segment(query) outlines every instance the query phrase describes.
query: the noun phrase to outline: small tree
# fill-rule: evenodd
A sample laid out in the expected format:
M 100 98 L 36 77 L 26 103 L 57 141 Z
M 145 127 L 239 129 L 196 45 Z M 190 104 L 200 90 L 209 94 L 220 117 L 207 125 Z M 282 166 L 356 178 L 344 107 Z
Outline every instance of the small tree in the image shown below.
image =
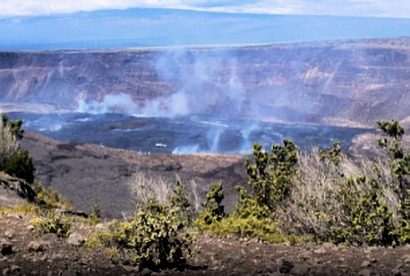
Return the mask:
M 205 209 L 204 211 L 200 213 L 196 221 L 201 228 L 201 224 L 209 225 L 218 221 L 221 221 L 224 216 L 225 216 L 224 207 L 221 203 L 224 198 L 224 191 L 221 183 L 215 183 L 208 192 L 206 197 L 206 201 L 204 205 Z
M 27 182 L 32 183 L 34 179 L 34 172 L 35 170 L 33 165 L 32 158 L 26 150 L 20 148 L 18 141 L 23 138 L 23 133 L 25 132 L 21 129 L 23 122 L 19 119 L 11 122 L 6 114 L 2 114 L 1 125 L 0 150 L 0 170 L 2 170 L 9 174 L 26 180 Z
M 11 154 L 5 158 L 1 167 L 0 168 L 4 170 L 7 174 L 26 180 L 28 183 L 32 183 L 34 180 L 34 173 L 35 169 L 32 160 L 32 158 L 26 150 L 22 149 L 18 149 L 17 151 Z
M 258 144 L 254 144 L 252 153 L 254 158 L 253 162 L 246 160 L 245 164 L 248 176 L 249 176 L 248 183 L 252 188 L 253 196 L 257 201 L 260 206 L 267 206 L 270 210 L 274 210 L 277 205 L 285 199 L 286 199 L 290 191 L 292 178 L 298 170 L 294 167 L 298 160 L 297 157 L 298 148 L 291 140 L 283 140 L 284 146 L 273 144 L 270 152 L 262 150 L 262 145 Z
M 387 120 L 381 120 L 377 122 L 377 124 L 380 130 L 385 134 L 389 136 L 388 138 L 383 138 L 378 141 L 380 147 L 387 149 L 390 163 L 391 161 L 392 171 L 392 176 L 398 180 L 399 184 L 396 191 L 403 202 L 407 196 L 407 191 L 409 188 L 408 176 L 410 175 L 410 153 L 404 151 L 401 141 L 402 137 L 404 134 L 404 129 L 400 125 L 397 120 L 385 121 Z

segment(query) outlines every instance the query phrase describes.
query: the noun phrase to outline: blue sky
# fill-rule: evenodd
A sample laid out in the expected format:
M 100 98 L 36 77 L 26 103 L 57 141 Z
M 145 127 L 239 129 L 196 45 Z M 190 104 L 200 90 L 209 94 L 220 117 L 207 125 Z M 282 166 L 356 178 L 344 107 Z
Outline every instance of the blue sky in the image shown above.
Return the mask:
M 410 0 L 224 0 L 220 1 L 212 0 L 109 0 L 55 0 L 51 1 L 39 0 L 0 0 L 0 17 L 7 17 L 33 15 L 46 15 L 60 13 L 71 13 L 81 11 L 92 11 L 104 9 L 152 8 L 166 8 L 221 12 L 250 13 L 287 14 L 306 15 L 327 15 L 350 16 L 390 17 L 399 18 L 410 18 Z
M 323 0 L 179 0 L 55 0 L 51 1 L 39 0 L 0 0 L 0 50 L 114 49 L 152 47 L 211 45 L 247 45 L 335 39 L 376 38 L 410 36 L 410 0 L 404 0 Z

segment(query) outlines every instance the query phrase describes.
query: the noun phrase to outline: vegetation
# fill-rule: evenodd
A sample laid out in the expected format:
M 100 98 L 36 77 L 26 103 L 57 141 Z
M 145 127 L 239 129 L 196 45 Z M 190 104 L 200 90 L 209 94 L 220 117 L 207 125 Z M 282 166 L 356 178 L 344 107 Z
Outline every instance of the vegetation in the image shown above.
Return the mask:
M 74 208 L 69 204 L 67 202 L 59 192 L 53 189 L 45 187 L 36 182 L 32 185 L 35 192 L 36 192 L 36 196 L 35 203 L 39 206 L 40 206 L 43 211 L 48 212 L 53 212 L 58 209 L 71 210 Z
M 96 202 L 93 207 L 89 216 L 89 221 L 91 224 L 95 225 L 101 222 L 101 210 L 98 204 Z
M 242 237 L 253 237 L 272 242 L 290 241 L 297 242 L 312 238 L 319 242 L 325 241 L 350 245 L 375 245 L 390 246 L 406 244 L 410 241 L 410 202 L 409 195 L 410 154 L 408 149 L 404 149 L 401 140 L 404 130 L 396 120 L 388 121 L 381 120 L 376 123 L 385 137 L 379 140 L 379 149 L 374 149 L 375 158 L 371 160 L 366 156 L 355 153 L 346 154 L 342 152 L 339 141 L 335 141 L 332 146 L 322 150 L 314 149 L 309 153 L 300 153 L 295 145 L 290 140 L 284 140 L 282 145 L 273 145 L 270 152 L 262 150 L 262 145 L 255 144 L 253 150 L 253 161 L 247 160 L 245 164 L 249 178 L 250 194 L 244 187 L 238 187 L 238 201 L 232 213 L 228 215 L 218 213 L 223 196 L 222 188 L 214 185 L 208 194 L 205 209 L 199 216 L 196 223 L 200 231 L 206 231 L 219 235 L 237 234 Z
M 39 234 L 43 234 L 52 233 L 56 234 L 57 236 L 61 238 L 65 238 L 69 236 L 70 232 L 71 224 L 71 222 L 69 218 L 63 215 L 58 215 L 50 214 L 45 218 L 40 218 L 34 219 L 30 222 L 37 227 Z
M 3 163 L 1 167 L 4 172 L 8 174 L 25 180 L 29 183 L 33 183 L 34 179 L 34 172 L 35 170 L 33 165 L 32 158 L 26 150 L 22 149 L 18 149 L 18 150 L 8 156 L 4 158 Z
M 208 225 L 213 225 L 222 220 L 226 215 L 224 211 L 224 206 L 221 205 L 222 201 L 224 198 L 224 192 L 221 183 L 217 183 L 212 186 L 210 190 L 207 194 L 206 202 L 203 206 L 205 210 L 201 212 L 196 220 L 196 224 L 198 225 L 201 230 L 206 230 Z
M 18 119 L 14 121 L 10 121 L 6 114 L 2 114 L 1 126 L 0 149 L 0 171 L 3 171 L 8 174 L 25 180 L 29 183 L 32 183 L 34 180 L 34 172 L 35 170 L 33 164 L 32 159 L 28 152 L 20 147 L 18 143 L 18 140 L 22 139 L 24 131 L 21 129 L 23 122 Z
M 249 177 L 248 182 L 252 189 L 252 197 L 256 202 L 258 206 L 268 208 L 270 212 L 275 210 L 276 206 L 286 199 L 288 196 L 290 191 L 292 178 L 297 171 L 295 165 L 297 162 L 297 153 L 298 149 L 294 143 L 289 140 L 283 140 L 284 146 L 273 144 L 270 152 L 263 151 L 261 144 L 254 144 L 252 154 L 253 152 L 253 163 L 248 160 L 244 163 Z
M 364 245 L 396 246 L 410 243 L 410 200 L 409 195 L 410 151 L 402 145 L 404 130 L 396 120 L 388 121 L 381 120 L 377 125 L 383 136 L 373 149 L 373 159 L 355 152 L 344 153 L 338 140 L 324 150 L 315 148 L 309 153 L 300 153 L 297 146 L 290 140 L 284 140 L 282 145 L 273 144 L 269 151 L 265 151 L 260 144 L 254 144 L 251 157 L 244 163 L 248 175 L 247 186 L 237 186 L 237 201 L 231 213 L 227 214 L 223 205 L 224 191 L 221 183 L 215 183 L 208 192 L 199 215 L 193 209 L 185 186 L 178 179 L 173 187 L 160 178 L 155 179 L 139 172 L 132 181 L 131 189 L 136 196 L 138 211 L 126 221 L 113 221 L 105 224 L 108 229 L 95 231 L 86 244 L 90 249 L 101 245 L 111 260 L 125 254 L 132 257 L 131 263 L 141 268 L 148 267 L 156 270 L 184 263 L 190 255 L 190 246 L 193 241 L 192 231 L 206 232 L 223 237 L 231 236 L 277 243 L 283 242 L 298 243 L 313 239 L 318 242 L 329 242 L 348 245 Z M 32 221 L 40 233 L 54 233 L 61 237 L 68 237 L 74 221 L 67 216 L 54 214 L 57 208 L 70 209 L 58 193 L 34 183 L 33 187 L 37 194 L 35 202 L 39 207 L 35 208 L 25 205 L 21 210 L 33 211 L 41 217 Z M 0 164 L 2 170 L 32 182 L 33 168 L 30 156 L 14 144 L 21 136 L 21 121 L 11 122 L 3 114 Z M 101 221 L 101 211 L 96 204 L 87 222 L 93 227 Z
M 178 182 L 173 194 L 170 199 L 171 204 L 162 204 L 151 197 L 146 203 L 139 204 L 139 209 L 134 218 L 128 221 L 122 222 L 115 221 L 110 224 L 110 231 L 99 235 L 100 242 L 107 248 L 110 254 L 114 252 L 118 253 L 122 250 L 124 250 L 133 257 L 132 262 L 141 268 L 146 267 L 153 269 L 158 269 L 184 263 L 190 254 L 189 246 L 193 240 L 191 235 L 186 231 L 190 221 L 190 207 L 184 187 Z
M 223 213 L 223 207 L 221 203 L 223 199 L 223 191 L 220 184 L 215 184 L 208 193 L 204 211 L 199 216 L 196 223 L 200 231 L 206 231 L 223 236 L 234 234 L 244 238 L 256 238 L 260 240 L 271 242 L 289 242 L 294 243 L 302 241 L 305 237 L 282 233 L 277 228 L 278 223 L 275 220 L 275 209 L 288 198 L 290 191 L 292 178 L 297 172 L 295 165 L 297 161 L 297 148 L 290 140 L 285 140 L 283 146 L 279 145 L 273 145 L 270 152 L 263 151 L 262 146 L 258 144 L 254 144 L 253 151 L 253 161 L 247 160 L 245 163 L 249 178 L 247 182 L 251 189 L 250 195 L 245 188 L 241 186 L 237 186 L 238 194 L 238 199 L 232 213 L 228 216 Z
M 301 155 L 299 165 L 299 176 L 294 179 L 289 201 L 279 207 L 276 217 L 283 231 L 302 234 L 310 233 L 319 241 L 327 241 L 352 245 L 359 245 L 363 244 L 388 246 L 406 244 L 409 240 L 409 234 L 408 219 L 405 214 L 408 209 L 408 184 L 407 180 L 408 174 L 407 150 L 402 147 L 401 140 L 404 131 L 396 120 L 389 122 L 384 120 L 377 123 L 385 137 L 379 141 L 380 149 L 374 148 L 375 157 L 372 161 L 364 155 L 349 156 L 341 152 L 338 142 L 334 143 L 333 148 L 328 148 L 319 152 L 319 159 L 316 150 L 309 154 Z

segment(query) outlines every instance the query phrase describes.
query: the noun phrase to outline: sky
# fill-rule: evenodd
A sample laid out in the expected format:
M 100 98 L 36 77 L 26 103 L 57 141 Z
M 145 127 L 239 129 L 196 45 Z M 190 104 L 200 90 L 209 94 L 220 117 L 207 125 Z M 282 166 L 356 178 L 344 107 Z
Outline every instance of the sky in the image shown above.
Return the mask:
M 221 12 L 244 13 L 290 14 L 297 15 L 332 15 L 343 16 L 376 17 L 410 18 L 410 0 L 295 0 L 224 0 L 220 1 L 214 0 L 110 0 L 55 0 L 51 1 L 39 0 L 0 0 L 0 17 L 28 16 L 35 15 L 45 15 L 67 13 L 72 13 L 80 11 L 91 11 L 109 9 L 150 8 L 165 8 Z
M 42 0 L 0 0 L 0 50 L 45 50 L 122 49 L 127 48 L 220 45 L 249 45 L 337 39 L 376 38 L 410 36 L 410 0 L 220 0 L 59 0 L 48 1 Z

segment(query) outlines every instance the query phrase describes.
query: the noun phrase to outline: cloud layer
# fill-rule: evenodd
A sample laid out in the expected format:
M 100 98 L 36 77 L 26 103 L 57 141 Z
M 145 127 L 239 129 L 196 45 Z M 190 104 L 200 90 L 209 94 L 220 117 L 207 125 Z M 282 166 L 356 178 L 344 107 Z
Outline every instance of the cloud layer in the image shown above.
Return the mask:
M 104 0 L 56 0 L 52 1 L 36 0 L 1 0 L 0 17 L 38 15 L 45 15 L 59 13 L 71 13 L 79 11 L 89 11 L 107 9 L 150 8 L 165 8 L 184 9 L 208 11 L 220 12 L 253 13 L 290 14 L 357 16 L 396 17 L 410 18 L 410 1 L 401 0 L 397 1 L 381 0 L 243 0 L 224 0 L 220 1 L 212 0 Z

